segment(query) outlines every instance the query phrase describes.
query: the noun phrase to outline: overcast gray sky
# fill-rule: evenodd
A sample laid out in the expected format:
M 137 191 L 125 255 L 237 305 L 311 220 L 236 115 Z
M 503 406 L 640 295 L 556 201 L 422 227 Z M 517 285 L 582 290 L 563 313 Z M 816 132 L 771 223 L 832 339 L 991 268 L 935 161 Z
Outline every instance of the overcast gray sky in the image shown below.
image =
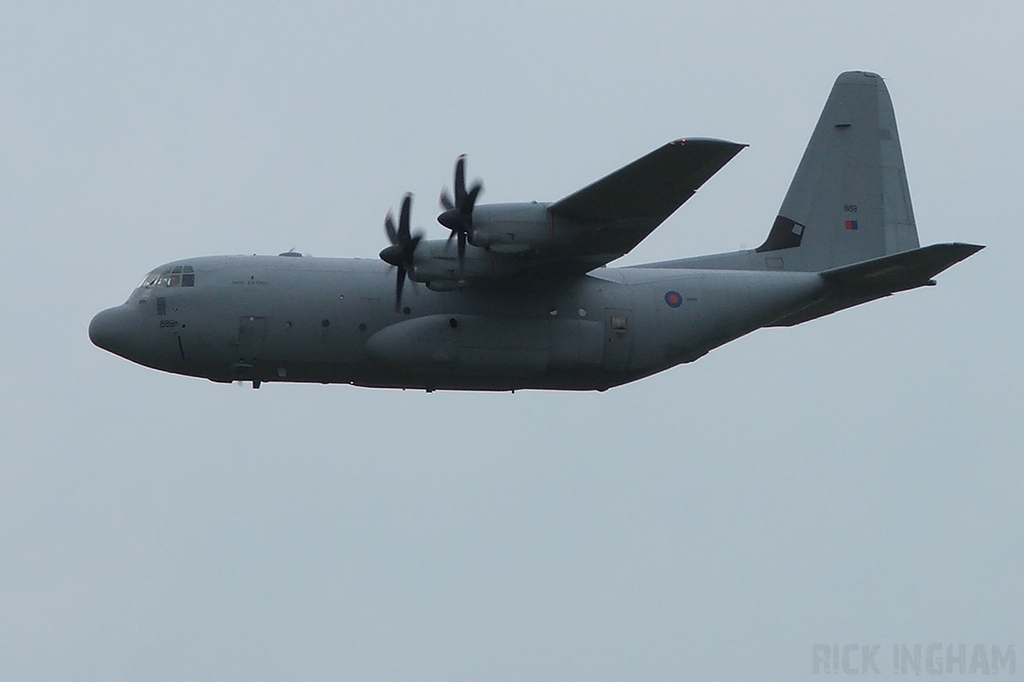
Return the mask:
M 0 418 L 0 677 L 9 680 L 810 680 L 815 643 L 881 645 L 879 678 L 892 679 L 892 644 L 1018 645 L 1017 675 L 1024 674 L 1022 320 L 1024 7 L 1019 2 L 657 3 L 640 1 L 607 6 L 589 2 L 441 3 L 3 3 L 0 7 L 0 229 L 3 235 Z M 989 247 L 941 276 L 939 284 L 793 328 L 757 332 L 696 362 L 606 393 L 430 394 L 333 386 L 229 386 L 149 371 L 89 345 L 86 326 L 94 312 L 121 302 L 149 269 L 173 259 L 206 254 L 301 252 L 373 258 L 384 244 L 382 218 L 406 191 L 415 191 L 414 220 L 440 238 L 435 198 L 460 152 L 487 186 L 482 201 L 555 200 L 677 136 L 714 136 L 752 145 L 623 261 L 634 263 L 754 246 L 764 239 L 836 74 L 852 68 L 885 75 L 895 104 L 921 242 L 969 241 Z

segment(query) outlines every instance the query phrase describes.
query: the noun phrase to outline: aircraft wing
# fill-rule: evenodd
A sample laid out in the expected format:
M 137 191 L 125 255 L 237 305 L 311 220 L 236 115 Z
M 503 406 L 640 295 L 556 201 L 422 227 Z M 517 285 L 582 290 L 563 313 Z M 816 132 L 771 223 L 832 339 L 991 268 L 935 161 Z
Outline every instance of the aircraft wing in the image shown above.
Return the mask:
M 555 217 L 576 222 L 583 227 L 567 251 L 566 256 L 579 258 L 594 267 L 606 263 L 627 253 L 692 196 L 698 188 L 735 156 L 745 145 L 716 139 L 688 138 L 673 141 L 587 186 L 550 205 L 548 209 Z

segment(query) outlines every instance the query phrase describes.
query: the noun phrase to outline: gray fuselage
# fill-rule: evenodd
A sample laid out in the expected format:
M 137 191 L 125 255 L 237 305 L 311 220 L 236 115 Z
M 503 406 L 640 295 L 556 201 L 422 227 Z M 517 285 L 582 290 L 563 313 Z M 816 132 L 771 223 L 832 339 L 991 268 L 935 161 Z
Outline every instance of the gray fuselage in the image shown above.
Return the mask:
M 822 295 L 826 285 L 815 273 L 625 268 L 600 268 L 587 275 L 550 280 L 527 280 L 436 293 L 419 284 L 407 288 L 400 311 L 394 308 L 394 269 L 377 260 L 271 256 L 233 256 L 186 259 L 160 268 L 120 306 L 100 312 L 90 325 L 90 337 L 100 346 L 137 363 L 160 370 L 221 381 L 349 383 L 362 386 L 437 389 L 510 390 L 526 388 L 604 390 L 697 358 L 718 346 L 805 307 Z M 186 286 L 172 276 L 153 277 L 185 268 L 193 274 Z

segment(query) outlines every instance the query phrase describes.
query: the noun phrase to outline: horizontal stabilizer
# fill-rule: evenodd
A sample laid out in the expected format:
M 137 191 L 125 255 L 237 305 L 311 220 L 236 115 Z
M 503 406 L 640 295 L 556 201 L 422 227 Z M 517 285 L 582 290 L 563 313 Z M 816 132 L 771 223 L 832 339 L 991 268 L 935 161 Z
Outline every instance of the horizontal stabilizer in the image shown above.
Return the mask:
M 933 277 L 984 248 L 980 245 L 956 243 L 933 245 L 823 271 L 820 275 L 831 287 L 825 296 L 808 307 L 776 321 L 770 326 L 791 326 L 899 292 L 935 283 Z
M 894 292 L 925 285 L 937 274 L 981 250 L 984 246 L 960 243 L 950 243 L 933 245 L 823 271 L 820 275 L 828 282 L 846 287 L 869 288 L 879 288 Z
M 715 139 L 691 138 L 673 141 L 601 179 L 548 206 L 551 213 L 581 220 L 598 222 L 635 219 L 653 219 L 655 226 L 669 216 L 694 194 L 696 190 L 739 152 L 746 145 Z

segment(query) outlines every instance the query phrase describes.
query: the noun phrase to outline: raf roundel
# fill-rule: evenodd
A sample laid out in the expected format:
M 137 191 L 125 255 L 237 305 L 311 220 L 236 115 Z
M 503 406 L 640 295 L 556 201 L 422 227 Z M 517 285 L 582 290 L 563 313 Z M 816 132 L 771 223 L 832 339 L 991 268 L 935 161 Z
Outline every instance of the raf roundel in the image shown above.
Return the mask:
M 677 308 L 681 305 L 682 301 L 682 297 L 678 292 L 674 291 L 668 291 L 664 297 L 665 301 L 669 306 L 673 308 Z

